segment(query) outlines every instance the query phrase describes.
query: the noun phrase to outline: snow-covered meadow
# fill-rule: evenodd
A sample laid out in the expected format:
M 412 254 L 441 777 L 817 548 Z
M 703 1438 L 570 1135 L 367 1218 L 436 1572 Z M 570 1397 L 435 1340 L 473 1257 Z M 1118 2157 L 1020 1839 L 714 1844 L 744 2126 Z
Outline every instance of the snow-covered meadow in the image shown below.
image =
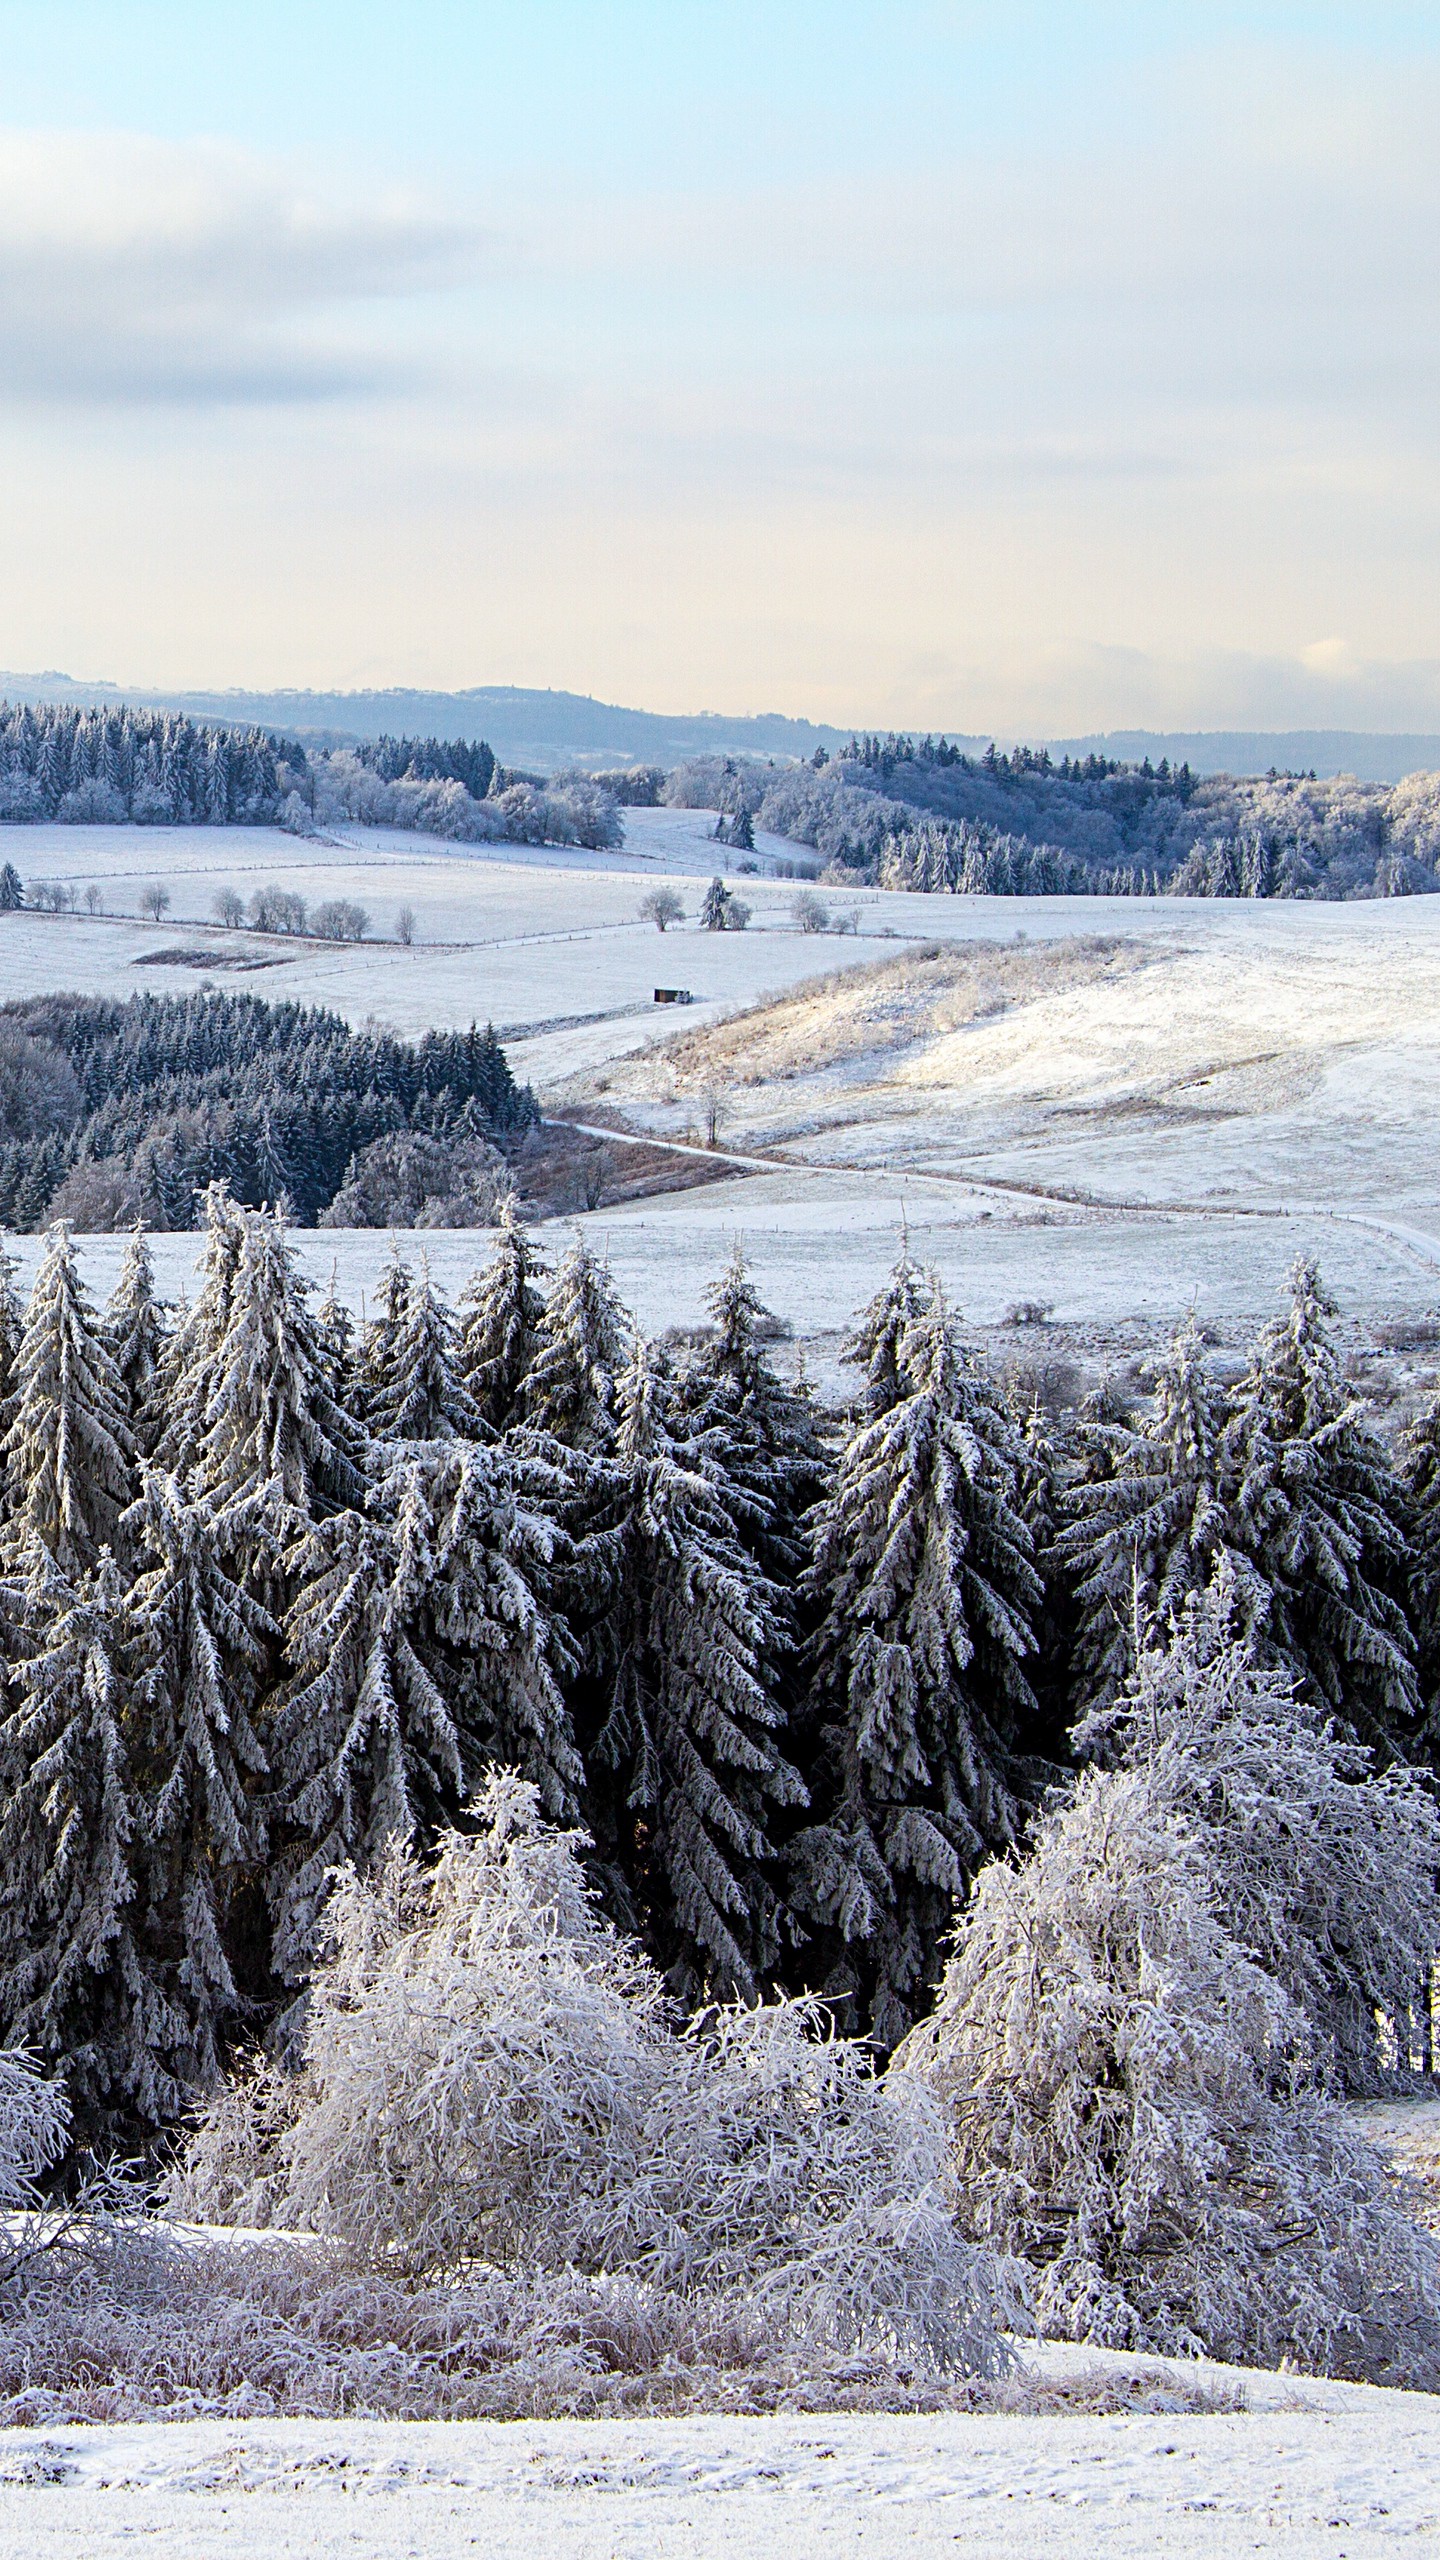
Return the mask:
M 1327 903 L 921 897 L 867 890 L 817 891 L 854 936 L 798 931 L 795 881 L 774 876 L 803 849 L 760 836 L 754 877 L 739 878 L 703 810 L 627 810 L 621 850 L 452 846 L 391 830 L 348 827 L 322 842 L 262 830 L 6 827 L 0 846 L 26 879 L 99 890 L 106 912 L 0 918 L 0 998 L 71 987 L 119 995 L 214 984 L 325 1005 L 405 1034 L 492 1018 L 541 1100 L 668 1135 L 694 1134 L 718 1094 L 720 1144 L 753 1162 L 713 1189 L 593 1212 L 587 1220 L 646 1324 L 695 1321 L 706 1280 L 739 1234 L 778 1313 L 819 1350 L 871 1289 L 906 1223 L 975 1323 L 993 1324 L 1027 1298 L 1071 1325 L 1170 1324 L 1192 1303 L 1206 1319 L 1244 1325 L 1266 1310 L 1295 1251 L 1315 1251 L 1351 1312 L 1389 1318 L 1440 1297 L 1440 1186 L 1432 1138 L 1440 1062 L 1440 900 Z M 223 929 L 213 921 L 216 893 L 270 884 L 365 906 L 372 938 L 357 946 Z M 370 1236 L 306 1240 L 306 1257 L 359 1301 L 384 1247 Z M 700 888 L 722 866 L 754 911 L 743 934 L 699 930 Z M 663 880 L 681 893 L 687 918 L 662 936 L 636 912 L 645 891 Z M 477 1256 L 473 1240 L 432 1239 L 431 1260 L 447 1287 Z M 954 954 L 970 995 L 936 993 L 935 950 Z M 138 914 L 151 882 L 171 893 L 163 924 Z M 689 987 L 692 1007 L 658 1011 L 656 985 Z M 412 947 L 393 936 L 402 905 L 417 919 Z M 785 1156 L 795 1171 L 757 1167 L 755 1149 Z M 189 1247 L 161 1249 L 167 1286 Z
M 1342 2560 L 1429 2549 L 1440 2535 L 1440 2399 L 1209 2368 L 1197 2378 L 1215 2388 L 1217 2408 L 1112 2414 L 760 2417 L 452 2424 L 296 2421 L 13 2431 L 0 2436 L 0 2548 L 19 2554 L 120 2560 L 137 2546 L 181 2560 L 246 2560 L 283 2550 L 289 2560 L 453 2560 L 476 2551 L 512 2560 L 736 2560 L 933 2559 L 1002 2560 L 1030 2551 L 1051 2560 L 1234 2560 L 1238 2553 Z M 1036 2358 L 1043 2370 L 1105 2373 L 1126 2360 L 1051 2350 Z

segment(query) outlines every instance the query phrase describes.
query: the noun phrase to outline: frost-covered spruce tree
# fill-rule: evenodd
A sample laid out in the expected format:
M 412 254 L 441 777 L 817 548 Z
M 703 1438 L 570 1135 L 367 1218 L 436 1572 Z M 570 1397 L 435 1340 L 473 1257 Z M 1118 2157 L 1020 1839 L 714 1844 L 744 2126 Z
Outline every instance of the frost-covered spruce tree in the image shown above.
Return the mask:
M 575 1649 L 551 1602 L 565 1541 L 548 1508 L 537 1506 L 534 1463 L 518 1464 L 492 1446 L 454 1445 L 405 1457 L 379 1489 L 379 1506 L 395 1521 L 398 1567 L 396 1590 L 416 1650 L 449 1706 L 460 1740 L 467 1786 L 487 1767 L 508 1767 L 533 1786 L 548 1819 L 569 1823 L 578 1817 L 584 1780 L 565 1692 L 578 1667 Z
M 596 1259 L 584 1238 L 577 1235 L 557 1268 L 553 1285 L 534 1325 L 530 1362 L 523 1381 L 522 1406 L 525 1423 L 572 1448 L 598 1457 L 613 1453 L 617 1426 L 617 1380 L 631 1357 L 634 1326 L 615 1292 L 608 1268 Z
M 286 1622 L 287 1683 L 268 1720 L 275 1770 L 276 1844 L 270 1871 L 279 1967 L 292 1980 L 307 1969 L 330 1870 L 345 1859 L 368 1874 L 391 1843 L 429 1843 L 490 1765 L 517 1769 L 556 1818 L 573 1819 L 583 1779 L 560 1679 L 574 1668 L 570 1647 L 542 1597 L 557 1537 L 552 1524 L 517 1498 L 511 1467 L 495 1448 L 452 1443 L 398 1455 L 377 1487 L 370 1514 L 346 1510 L 313 1525 L 290 1564 L 298 1588 Z
M 163 1963 L 171 1998 L 187 2021 L 186 2079 L 202 2085 L 217 2071 L 220 2038 L 248 1992 L 268 1990 L 265 1950 L 255 1944 L 236 1902 L 264 1858 L 265 1830 L 257 1802 L 266 1773 L 266 1755 L 257 1727 L 257 1708 L 278 1632 L 265 1609 L 229 1570 L 208 1506 L 188 1500 L 172 1475 L 149 1468 L 128 1524 L 141 1567 L 128 1602 L 134 1765 L 146 1799 L 142 1864 L 147 1950 Z
M 293 1596 L 283 1629 L 289 1676 L 267 1719 L 273 1770 L 273 1843 L 266 1884 L 274 1921 L 274 1962 L 283 1980 L 300 1981 L 311 1967 L 330 1874 L 341 1863 L 371 1873 L 388 1848 L 429 1836 L 459 1809 L 465 1790 L 465 1753 L 452 1710 L 417 1649 L 413 1633 L 430 1573 L 429 1516 L 414 1476 L 399 1488 L 390 1518 L 346 1508 L 310 1524 L 286 1560 Z
M 229 1325 L 234 1288 L 244 1242 L 245 1216 L 222 1182 L 212 1182 L 204 1192 L 205 1246 L 200 1269 L 200 1287 L 193 1308 L 183 1309 L 167 1345 L 154 1384 L 153 1406 L 146 1433 L 155 1461 L 183 1479 L 199 1454 L 219 1351 Z
M 1414 2385 L 1440 2376 L 1440 2266 L 1434 2237 L 1417 2229 L 1397 2200 L 1387 2167 L 1320 2085 L 1306 2016 L 1231 1929 L 1209 1861 L 1213 1834 L 1188 1831 L 1165 1770 L 1148 1765 L 1083 1775 L 1070 1801 L 1042 1817 L 1027 1857 L 986 1866 L 962 1917 L 935 2014 L 906 2039 L 890 2068 L 915 2073 L 950 2112 L 952 2191 L 967 2236 L 1031 2266 L 1035 2317 L 1041 2332 L 1113 2347 L 1300 2367 Z
M 934 1279 L 911 1260 L 907 1242 L 886 1283 L 866 1307 L 842 1345 L 841 1359 L 862 1370 L 864 1378 L 859 1404 L 864 1418 L 871 1421 L 894 1407 L 907 1392 L 901 1355 L 904 1339 L 918 1319 L 933 1309 Z
M 512 1198 L 502 1204 L 494 1251 L 489 1262 L 473 1276 L 461 1296 L 459 1375 L 487 1427 L 499 1434 L 523 1417 L 523 1387 L 535 1353 L 544 1302 L 536 1283 L 545 1272 L 545 1264 L 516 1213 Z
M 1432 1394 L 1400 1439 L 1401 1487 L 1405 1502 L 1409 1561 L 1409 1612 L 1417 1648 L 1417 1673 L 1432 1732 L 1440 1719 L 1440 1391 Z
M 682 1375 L 681 1392 L 690 1434 L 739 1495 L 742 1537 L 768 1578 L 788 1592 L 806 1560 L 807 1544 L 801 1521 L 822 1492 L 828 1470 L 827 1453 L 813 1398 L 805 1386 L 791 1387 L 778 1373 L 764 1345 L 775 1324 L 754 1287 L 738 1244 L 726 1271 L 704 1294 L 715 1328 Z
M 1374 2095 L 1407 2066 L 1413 2019 L 1428 2012 L 1431 1979 L 1440 1951 L 1440 1816 L 1426 1781 L 1399 1766 L 1376 1775 L 1371 1753 L 1338 1731 L 1283 1669 L 1257 1661 L 1235 1568 L 1223 1559 L 1210 1589 L 1192 1596 L 1167 1640 L 1146 1646 L 1118 1702 L 1080 1725 L 1076 1746 L 1116 1765 L 1147 1770 L 1171 1819 L 1201 1844 L 1216 1903 L 1229 1929 L 1302 2010 L 1313 2032 L 1317 2064 L 1330 2084 L 1351 2095 Z
M 1136 1630 L 1172 1624 L 1192 1593 L 1207 1586 L 1219 1557 L 1231 1554 L 1239 1569 L 1232 1585 L 1237 1599 L 1248 1593 L 1251 1619 L 1264 1615 L 1265 1594 L 1235 1551 L 1226 1434 L 1229 1400 L 1208 1366 L 1199 1330 L 1192 1319 L 1179 1333 L 1155 1374 L 1151 1408 L 1137 1427 L 1117 1417 L 1080 1422 L 1080 1465 L 1063 1498 L 1065 1518 L 1055 1542 L 1055 1557 L 1077 1615 L 1071 1687 L 1076 1710 L 1095 1708 L 1116 1695 L 1133 1667 Z
M 338 1272 L 333 1264 L 325 1297 L 316 1312 L 316 1328 L 323 1384 L 334 1403 L 358 1423 L 355 1365 L 355 1324 L 350 1312 L 338 1295 Z
M 355 1407 L 368 1428 L 373 1400 L 394 1388 L 395 1352 L 412 1277 L 409 1266 L 403 1262 L 394 1243 L 375 1289 L 375 1312 L 362 1324 L 354 1358 Z
M 1232 1540 L 1267 1593 L 1266 1640 L 1316 1701 L 1368 1741 L 1403 1758 L 1420 1747 L 1423 1713 L 1412 1634 L 1406 1611 L 1407 1529 L 1404 1497 L 1387 1456 L 1346 1384 L 1332 1329 L 1336 1310 L 1312 1262 L 1301 1260 L 1292 1272 L 1288 1310 L 1265 1329 L 1254 1348 L 1226 1435 L 1225 1464 L 1234 1488 L 1228 1500 Z
M 857 1428 L 840 1459 L 833 1489 L 815 1513 L 812 1583 L 821 1615 L 812 1646 L 811 1738 L 805 1766 L 816 1817 L 791 1845 L 793 1901 L 815 1931 L 810 1977 L 883 2047 L 893 2047 L 932 1995 L 957 1898 L 986 1853 L 1014 1842 L 1020 1822 L 1017 1791 L 1039 1734 L 1039 1712 L 1028 1675 L 1042 1590 L 1019 1502 L 1022 1466 L 1017 1429 L 960 1343 L 937 1291 L 893 1347 L 899 1399 Z
M 592 1630 L 592 1662 L 598 1696 L 592 1737 L 581 1736 L 587 1776 L 587 1813 L 612 1902 L 626 1926 L 636 1928 L 682 1998 L 748 1993 L 775 1963 L 783 1919 L 774 1885 L 774 1826 L 779 1810 L 804 1803 L 804 1787 L 783 1753 L 771 1670 L 783 1640 L 774 1591 L 744 1549 L 725 1482 L 677 1432 L 672 1385 L 648 1347 L 640 1343 L 619 1385 L 620 1423 L 609 1520 L 586 1543 L 601 1555 L 606 1593 Z
M 29 1549 L 24 1643 L 9 1672 L 0 1724 L 0 2036 L 63 2069 L 79 2139 L 102 2149 L 120 2145 L 178 2116 L 188 2094 L 181 2079 L 187 2023 L 166 1992 L 162 1969 L 146 1945 L 137 1873 L 148 1826 L 126 1739 L 129 1710 L 123 1585 L 108 1552 L 78 1586 L 67 1579 L 41 1545 Z
M 75 1579 L 96 1563 L 103 1548 L 116 1544 L 119 1520 L 132 1495 L 133 1448 L 117 1369 L 77 1271 L 69 1228 L 62 1222 L 49 1230 L 25 1317 L 4 1444 L 9 1516 L 7 1532 L 13 1552 L 32 1539 L 47 1549 L 65 1575 Z
M 16 1287 L 17 1263 L 0 1245 L 0 1428 L 5 1423 L 5 1410 L 15 1385 L 15 1371 L 23 1330 L 22 1308 Z
M 283 1560 L 317 1517 L 356 1498 L 361 1490 L 353 1425 L 329 1392 L 320 1343 L 282 1222 L 271 1212 L 245 1212 L 242 1247 L 230 1292 L 228 1321 L 213 1358 L 201 1440 L 188 1484 L 192 1497 L 208 1506 L 219 1545 L 232 1570 L 272 1606 L 282 1602 Z
M 149 1457 L 158 1433 L 156 1390 L 165 1348 L 165 1324 L 155 1293 L 152 1259 L 143 1222 L 136 1220 L 115 1290 L 105 1309 L 104 1332 L 123 1390 L 124 1408 L 134 1444 L 141 1457 Z
M 382 1320 L 366 1341 L 364 1367 L 366 1420 L 371 1433 L 382 1440 L 427 1441 L 481 1438 L 487 1427 L 459 1375 L 455 1320 L 433 1287 L 427 1265 L 418 1274 L 396 1267 L 402 1282 Z

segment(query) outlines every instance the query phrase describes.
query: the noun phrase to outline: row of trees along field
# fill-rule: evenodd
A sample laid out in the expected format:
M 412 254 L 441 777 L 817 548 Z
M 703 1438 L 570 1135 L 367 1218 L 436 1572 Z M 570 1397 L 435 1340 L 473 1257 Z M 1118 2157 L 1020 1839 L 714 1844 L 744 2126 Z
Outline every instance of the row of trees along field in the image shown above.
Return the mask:
M 682 2002 L 811 1987 L 885 2051 L 931 2008 L 958 1901 L 984 1860 L 1015 1847 L 1038 1801 L 1123 1690 L 1141 1639 L 1222 1581 L 1237 1643 L 1291 1695 L 1389 1764 L 1433 1755 L 1440 1665 L 1440 1405 L 1419 1421 L 1397 1473 L 1346 1391 L 1325 1293 L 1308 1265 L 1235 1386 L 1218 1383 L 1192 1330 L 1179 1338 L 1139 1416 L 1097 1402 L 1063 1431 L 1011 1409 L 927 1275 L 904 1260 L 854 1327 L 855 1404 L 842 1421 L 781 1375 L 765 1346 L 772 1329 L 738 1258 L 710 1290 L 711 1327 L 678 1353 L 643 1341 L 582 1241 L 547 1279 L 533 1237 L 507 1213 L 491 1259 L 450 1309 L 419 1269 L 392 1260 L 366 1325 L 308 1299 L 280 1221 L 210 1188 L 198 1295 L 175 1315 L 157 1305 L 141 1232 L 103 1315 L 88 1304 L 66 1227 L 51 1230 L 24 1317 L 8 1284 L 0 1301 L 5 1683 L 0 1732 L 0 2036 L 63 2064 L 82 2131 L 97 2142 L 145 2139 L 176 2116 L 231 2042 L 261 2033 L 299 1994 L 315 1960 L 329 1873 L 346 1860 L 370 1874 L 389 1843 L 430 1844 L 493 1764 L 519 1771 L 551 1822 L 586 1826 L 604 1906 L 643 1942 Z M 1395 1997 L 1338 1949 L 1327 1959 L 1362 2016 Z

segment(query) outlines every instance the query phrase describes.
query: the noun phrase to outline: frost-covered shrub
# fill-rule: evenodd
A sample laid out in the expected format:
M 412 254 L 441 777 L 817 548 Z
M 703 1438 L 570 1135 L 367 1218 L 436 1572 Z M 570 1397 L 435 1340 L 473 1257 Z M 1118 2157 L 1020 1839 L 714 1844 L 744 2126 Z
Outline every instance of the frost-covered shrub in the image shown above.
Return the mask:
M 940 2192 L 945 2143 L 942 2113 L 914 2078 L 877 2081 L 858 2046 L 827 2035 L 805 2004 L 714 2010 L 678 2034 L 653 1965 L 599 1916 L 580 1863 L 581 1839 L 544 1826 L 533 1789 L 496 1776 L 479 1799 L 474 1836 L 448 1836 L 431 1871 L 397 1854 L 373 1884 L 342 1878 L 333 1910 L 334 1947 L 312 1986 L 302 2069 L 288 2080 L 266 2065 L 208 2110 L 172 2190 L 172 2207 L 207 2220 L 257 2221 L 335 2236 L 370 2265 L 412 2272 L 483 2264 L 520 2273 L 623 2278 L 685 2301 L 716 2304 L 819 2352 L 888 2348 L 934 2367 L 995 2368 L 1003 2288 L 989 2257 L 962 2241 Z
M 1044 1818 L 1027 1859 L 985 1869 L 961 1924 L 935 2016 L 911 2034 L 896 2060 L 948 2108 L 956 2211 L 973 2240 L 1030 2262 L 1040 2331 L 1110 2346 L 1300 2367 L 1432 2386 L 1440 2376 L 1440 2251 L 1405 2212 L 1383 2161 L 1318 2087 L 1306 2017 L 1231 1931 L 1209 1872 L 1208 1844 L 1184 1832 L 1154 1767 L 1084 1775 L 1071 1802 Z
M 28 2054 L 15 2048 L 0 2050 L 0 2214 L 32 2211 L 41 2201 L 41 2181 L 63 2154 L 68 2138 L 70 2109 L 62 2086 L 43 2077 Z
M 102 779 L 91 776 L 61 796 L 55 815 L 60 822 L 80 825 L 124 823 L 128 814 L 125 799 L 114 787 Z
M 1397 1765 L 1377 1775 L 1371 1752 L 1335 1730 L 1282 1669 L 1259 1665 L 1234 1633 L 1240 1614 L 1236 1576 L 1223 1566 L 1211 1590 L 1193 1597 L 1169 1643 L 1147 1648 L 1122 1699 L 1080 1726 L 1080 1748 L 1147 1772 L 1156 1802 L 1201 1845 L 1210 1886 L 1228 1929 L 1306 2013 L 1324 2074 L 1348 2094 L 1372 2094 L 1395 2083 L 1395 2066 L 1407 2058 L 1411 2017 L 1428 2004 L 1431 1973 L 1440 1954 L 1440 1814 L 1425 1778 Z
M 483 1138 L 436 1139 L 424 1133 L 400 1131 L 386 1134 L 358 1151 L 344 1184 L 316 1224 L 330 1228 L 387 1228 L 392 1227 L 481 1228 L 495 1224 L 502 1203 L 513 1194 L 513 1179 L 499 1151 Z

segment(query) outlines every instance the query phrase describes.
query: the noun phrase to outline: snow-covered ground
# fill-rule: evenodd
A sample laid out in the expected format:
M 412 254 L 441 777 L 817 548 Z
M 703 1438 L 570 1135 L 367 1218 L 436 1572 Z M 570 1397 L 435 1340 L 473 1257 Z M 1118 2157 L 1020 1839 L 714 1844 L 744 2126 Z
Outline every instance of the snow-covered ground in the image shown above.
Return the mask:
M 26 878 L 98 886 L 112 915 L 0 916 L 0 999 L 68 987 L 118 994 L 223 985 L 324 1004 L 407 1034 L 489 1018 L 504 1029 L 515 1067 L 543 1096 L 674 1134 L 698 1122 L 707 1084 L 721 1091 L 723 1143 L 743 1153 L 779 1147 L 797 1165 L 590 1217 L 646 1324 L 692 1321 L 715 1263 L 741 1233 L 773 1303 L 806 1340 L 828 1335 L 874 1287 L 904 1224 L 979 1324 L 1029 1297 L 1073 1324 L 1176 1320 L 1188 1306 L 1237 1323 L 1264 1314 L 1296 1249 L 1315 1250 L 1348 1309 L 1391 1317 L 1440 1303 L 1440 898 L 1332 904 L 929 898 L 820 889 L 861 928 L 852 939 L 800 933 L 791 910 L 797 884 L 772 875 L 804 850 L 762 837 L 752 878 L 711 842 L 709 812 L 627 811 L 625 847 L 612 853 L 448 845 L 394 831 L 350 827 L 323 844 L 263 830 L 0 828 L 0 851 Z M 270 882 L 365 905 L 377 938 L 357 947 L 227 932 L 212 923 L 214 895 Z M 383 1238 L 309 1239 L 306 1257 L 358 1294 L 371 1284 Z M 755 909 L 747 933 L 715 936 L 697 929 L 700 883 L 720 866 Z M 688 920 L 661 938 L 636 909 L 657 879 L 675 882 Z M 926 993 L 926 945 L 952 955 L 976 1002 Z M 851 972 L 902 963 L 881 1021 Z M 437 1276 L 471 1266 L 474 1239 L 431 1238 Z M 173 908 L 161 926 L 137 917 L 149 881 L 168 886 Z M 400 905 L 414 908 L 420 938 L 412 949 L 389 937 Z M 656 985 L 690 987 L 693 1007 L 657 1010 Z M 1093 1207 L 1014 1193 L 1080 1192 Z
M 1237 2560 L 1242 2553 L 1339 2560 L 1440 2547 L 1440 2399 L 1207 2369 L 1222 2391 L 1234 2384 L 1245 2405 L 1198 2414 L 708 2417 L 507 2424 L 271 2421 L 24 2430 L 0 2434 L 0 2550 L 36 2560 L 121 2560 L 136 2548 L 181 2560 L 350 2560 L 452 2560 L 473 2552 L 525 2560 L 826 2560 L 969 2555 L 990 2560 Z

